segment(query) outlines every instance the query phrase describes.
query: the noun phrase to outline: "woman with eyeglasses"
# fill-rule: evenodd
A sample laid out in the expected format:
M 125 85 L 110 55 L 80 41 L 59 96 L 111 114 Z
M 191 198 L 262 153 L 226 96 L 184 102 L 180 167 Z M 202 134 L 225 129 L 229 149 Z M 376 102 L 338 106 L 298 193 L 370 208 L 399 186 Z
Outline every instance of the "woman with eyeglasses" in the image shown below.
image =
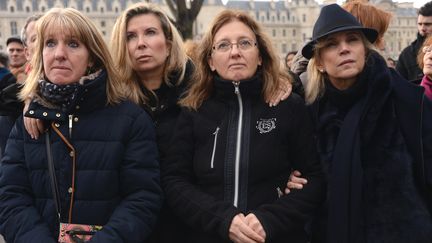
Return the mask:
M 251 18 L 247 13 L 225 10 L 218 15 L 200 43 L 197 60 L 197 69 L 190 90 L 179 103 L 184 107 L 175 128 L 171 148 L 166 159 L 162 164 L 162 180 L 167 199 L 175 214 L 179 216 L 192 230 L 183 233 L 189 242 L 306 242 L 304 225 L 315 208 L 321 201 L 324 187 L 322 174 L 314 144 L 312 133 L 312 125 L 303 100 L 294 93 L 275 107 L 269 107 L 264 100 L 277 91 L 280 82 L 287 82 L 291 79 L 280 69 L 279 60 L 269 40 L 258 23 Z M 309 182 L 305 189 L 294 194 L 283 195 L 282 191 L 287 177 L 293 168 L 302 168 Z
M 424 89 L 424 93 L 426 97 L 430 100 L 432 100 L 432 37 L 428 37 L 424 42 L 422 47 L 417 57 L 417 62 L 419 66 L 423 71 L 424 77 L 421 79 L 420 84 Z

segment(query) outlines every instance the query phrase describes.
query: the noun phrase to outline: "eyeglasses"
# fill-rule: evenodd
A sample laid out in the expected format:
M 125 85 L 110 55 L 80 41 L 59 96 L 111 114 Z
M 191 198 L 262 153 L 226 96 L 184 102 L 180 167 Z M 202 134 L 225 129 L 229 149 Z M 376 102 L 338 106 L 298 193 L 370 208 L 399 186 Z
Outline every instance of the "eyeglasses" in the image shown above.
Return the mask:
M 246 51 L 257 45 L 257 43 L 249 39 L 242 39 L 237 42 L 238 43 L 234 43 L 227 41 L 222 41 L 215 44 L 215 46 L 213 46 L 213 50 L 217 51 L 218 52 L 226 52 L 231 50 L 233 46 L 233 45 L 237 45 L 237 48 L 243 51 Z
M 430 46 L 424 46 L 422 50 L 422 52 L 426 54 L 427 53 L 431 52 L 432 50 L 432 45 L 428 45 Z

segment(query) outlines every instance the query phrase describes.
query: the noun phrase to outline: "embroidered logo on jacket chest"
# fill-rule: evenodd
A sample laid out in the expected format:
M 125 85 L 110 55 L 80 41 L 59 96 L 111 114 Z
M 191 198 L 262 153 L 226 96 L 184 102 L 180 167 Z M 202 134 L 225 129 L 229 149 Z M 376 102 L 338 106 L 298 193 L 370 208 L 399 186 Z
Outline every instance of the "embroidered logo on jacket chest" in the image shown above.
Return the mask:
M 256 128 L 259 130 L 260 134 L 267 133 L 271 131 L 276 128 L 276 118 L 272 118 L 268 119 L 259 119 L 261 120 L 257 121 L 257 125 Z

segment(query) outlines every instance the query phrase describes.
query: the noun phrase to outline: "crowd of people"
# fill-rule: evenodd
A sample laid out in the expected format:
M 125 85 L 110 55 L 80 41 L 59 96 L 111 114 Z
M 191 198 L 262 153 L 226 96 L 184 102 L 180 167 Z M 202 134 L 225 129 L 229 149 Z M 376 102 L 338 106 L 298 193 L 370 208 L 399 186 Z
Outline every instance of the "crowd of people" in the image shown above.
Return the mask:
M 168 16 L 157 5 L 142 2 L 131 5 L 120 14 L 115 23 L 109 44 L 105 43 L 99 31 L 88 17 L 73 8 L 52 8 L 42 15 L 34 15 L 27 20 L 20 37 L 10 37 L 7 41 L 8 55 L 0 55 L 0 232 L 7 242 L 110 242 L 193 243 L 320 242 L 363 243 L 367 242 L 426 243 L 432 239 L 432 36 L 432 1 L 418 10 L 418 39 L 403 51 L 397 63 L 383 56 L 384 38 L 392 15 L 364 1 L 354 0 L 343 5 L 331 4 L 323 7 L 313 29 L 312 39 L 298 51 L 287 53 L 282 66 L 279 56 L 261 25 L 245 11 L 225 10 L 216 15 L 200 42 L 184 42 L 179 32 Z

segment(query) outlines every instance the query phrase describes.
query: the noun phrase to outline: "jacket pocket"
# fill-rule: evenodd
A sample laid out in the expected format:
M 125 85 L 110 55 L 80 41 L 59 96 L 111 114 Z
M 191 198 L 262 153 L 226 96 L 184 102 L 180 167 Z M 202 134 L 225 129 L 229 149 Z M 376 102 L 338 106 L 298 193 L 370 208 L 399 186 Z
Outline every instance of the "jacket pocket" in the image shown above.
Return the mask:
M 210 168 L 213 169 L 214 167 L 214 161 L 217 145 L 218 133 L 220 129 L 218 126 L 213 134 L 214 136 L 213 147 L 212 154 L 210 164 Z

